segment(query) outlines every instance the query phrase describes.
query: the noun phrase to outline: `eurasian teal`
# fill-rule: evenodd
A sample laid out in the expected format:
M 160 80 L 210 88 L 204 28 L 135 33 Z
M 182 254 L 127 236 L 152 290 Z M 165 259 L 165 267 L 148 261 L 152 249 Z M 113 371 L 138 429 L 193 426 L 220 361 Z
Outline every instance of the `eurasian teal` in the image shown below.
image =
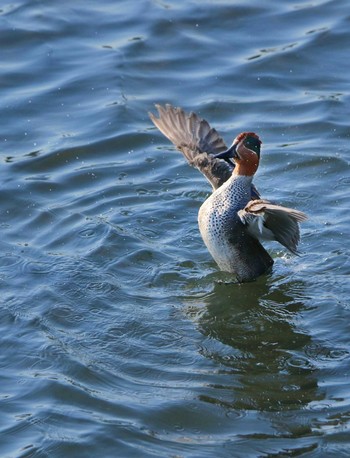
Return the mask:
M 163 107 L 157 104 L 159 119 L 149 112 L 151 119 L 155 125 L 183 154 L 190 165 L 200 170 L 211 184 L 213 188 L 213 192 L 199 209 L 198 220 L 200 232 L 207 248 L 221 270 L 234 273 L 239 282 L 250 281 L 267 272 L 273 264 L 273 260 L 258 240 L 276 240 L 293 253 L 297 255 L 297 246 L 300 239 L 299 223 L 307 218 L 303 212 L 274 204 L 261 198 L 252 181 L 259 164 L 261 141 L 254 132 L 244 132 L 238 135 L 228 149 L 216 130 L 210 127 L 207 121 L 199 117 L 194 113 L 186 114 L 182 109 L 167 105 Z

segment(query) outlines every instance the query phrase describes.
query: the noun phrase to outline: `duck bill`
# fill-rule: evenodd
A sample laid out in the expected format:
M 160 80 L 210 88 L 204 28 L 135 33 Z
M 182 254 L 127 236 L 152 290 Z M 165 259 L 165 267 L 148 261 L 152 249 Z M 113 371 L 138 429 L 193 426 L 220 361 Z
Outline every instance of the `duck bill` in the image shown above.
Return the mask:
M 235 144 L 231 146 L 231 147 L 224 151 L 218 154 L 217 154 L 213 156 L 219 159 L 223 159 L 227 161 L 227 160 L 232 159 L 236 159 L 239 157 L 236 150 L 237 146 L 237 144 Z

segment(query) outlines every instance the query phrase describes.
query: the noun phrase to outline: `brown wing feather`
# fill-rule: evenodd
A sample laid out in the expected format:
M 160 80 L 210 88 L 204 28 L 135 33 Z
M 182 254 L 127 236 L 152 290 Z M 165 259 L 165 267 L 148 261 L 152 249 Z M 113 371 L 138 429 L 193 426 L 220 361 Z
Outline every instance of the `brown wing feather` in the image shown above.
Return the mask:
M 211 156 L 223 151 L 227 148 L 224 142 L 215 129 L 210 127 L 209 123 L 194 113 L 187 114 L 180 108 L 176 108 L 168 104 L 166 106 L 156 105 L 159 115 L 159 119 L 152 113 L 148 114 L 155 125 L 183 154 L 191 166 L 195 167 L 202 172 L 215 189 L 219 187 L 231 176 L 233 168 L 225 161 Z
M 249 214 L 258 217 L 263 217 L 263 225 L 273 233 L 275 240 L 280 243 L 292 252 L 296 254 L 297 252 L 297 246 L 300 240 L 300 231 L 298 223 L 306 220 L 307 218 L 306 214 L 300 211 L 286 207 L 274 204 L 266 200 L 255 200 L 249 202 L 244 211 Z

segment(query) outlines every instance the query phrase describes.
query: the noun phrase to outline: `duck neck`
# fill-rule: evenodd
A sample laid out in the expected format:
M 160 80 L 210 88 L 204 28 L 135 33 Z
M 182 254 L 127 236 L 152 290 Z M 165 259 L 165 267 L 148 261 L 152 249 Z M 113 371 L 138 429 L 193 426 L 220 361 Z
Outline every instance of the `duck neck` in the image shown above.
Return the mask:
M 257 170 L 259 165 L 258 161 L 240 161 L 239 163 L 237 162 L 235 167 L 233 171 L 233 175 L 238 176 L 242 176 L 249 177 L 252 179 Z

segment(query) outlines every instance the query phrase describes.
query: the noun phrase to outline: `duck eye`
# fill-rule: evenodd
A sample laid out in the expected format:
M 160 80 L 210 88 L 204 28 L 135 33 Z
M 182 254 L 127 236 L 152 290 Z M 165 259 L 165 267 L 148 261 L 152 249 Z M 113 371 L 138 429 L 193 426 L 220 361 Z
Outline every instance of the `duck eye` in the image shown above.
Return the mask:
M 257 138 L 253 136 L 249 135 L 248 134 L 244 141 L 244 145 L 249 149 L 255 152 L 258 156 L 260 158 L 261 141 Z

